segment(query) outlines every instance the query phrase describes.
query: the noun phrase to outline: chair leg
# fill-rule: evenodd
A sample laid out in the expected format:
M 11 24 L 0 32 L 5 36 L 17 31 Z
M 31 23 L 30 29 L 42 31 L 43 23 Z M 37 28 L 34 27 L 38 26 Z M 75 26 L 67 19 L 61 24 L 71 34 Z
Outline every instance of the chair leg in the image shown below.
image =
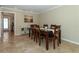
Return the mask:
M 35 35 L 35 40 L 37 44 L 38 38 L 39 38 L 37 32 Z
M 60 29 L 59 36 L 59 44 L 61 44 L 61 31 Z
M 36 37 L 34 32 L 33 36 L 34 34 L 34 41 L 36 41 Z
M 55 49 L 55 39 L 53 39 L 53 49 Z
M 35 37 L 34 35 L 34 42 L 36 38 Z
M 57 38 L 57 44 L 59 47 L 59 40 Z
M 57 39 L 57 44 L 59 47 L 60 41 L 60 36 L 58 34 Z
M 38 37 L 36 35 L 36 40 L 35 40 L 37 44 L 37 39 Z
M 39 37 L 39 47 L 41 44 L 41 39 Z
M 42 38 L 41 37 L 42 43 L 44 38 L 43 37 Z
M 33 32 L 31 35 L 31 39 L 33 39 Z

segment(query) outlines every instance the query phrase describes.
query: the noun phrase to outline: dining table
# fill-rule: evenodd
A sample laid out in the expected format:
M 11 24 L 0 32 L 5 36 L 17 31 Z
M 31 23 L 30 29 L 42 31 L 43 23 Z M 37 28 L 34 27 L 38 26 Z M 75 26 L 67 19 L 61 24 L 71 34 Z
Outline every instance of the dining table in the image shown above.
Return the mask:
M 54 29 L 46 28 L 39 28 L 40 32 L 42 32 L 45 36 L 45 43 L 46 45 L 45 46 L 47 51 L 49 48 L 49 43 L 48 34 L 51 32 L 53 32 L 54 34 L 55 30 Z M 31 28 L 27 28 L 29 29 L 29 38 L 31 34 Z M 61 43 L 61 38 L 60 36 L 59 42 Z M 61 33 L 58 35 L 61 36 Z

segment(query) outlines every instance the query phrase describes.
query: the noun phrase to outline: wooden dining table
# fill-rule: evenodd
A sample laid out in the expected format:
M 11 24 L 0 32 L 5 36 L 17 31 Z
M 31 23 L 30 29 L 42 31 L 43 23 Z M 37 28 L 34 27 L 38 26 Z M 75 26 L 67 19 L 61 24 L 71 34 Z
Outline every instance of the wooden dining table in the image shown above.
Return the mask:
M 40 30 L 45 36 L 46 50 L 50 49 L 49 48 L 49 45 L 48 34 L 50 31 L 54 32 L 54 29 L 42 28 L 40 28 Z M 29 29 L 29 38 L 31 34 L 31 28 L 27 28 Z M 61 38 L 60 36 L 59 42 L 61 43 Z M 58 35 L 61 36 L 61 33 Z

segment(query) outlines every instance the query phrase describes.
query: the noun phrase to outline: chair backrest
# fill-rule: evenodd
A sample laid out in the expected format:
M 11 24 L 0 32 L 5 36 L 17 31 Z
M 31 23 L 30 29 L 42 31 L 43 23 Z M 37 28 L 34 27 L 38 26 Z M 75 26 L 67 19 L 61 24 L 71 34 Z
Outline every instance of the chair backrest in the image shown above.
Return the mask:
M 44 24 L 43 27 L 44 28 L 48 28 L 48 24 Z
M 58 36 L 62 34 L 60 34 L 61 32 L 61 28 L 60 30 L 61 25 L 56 25 L 56 29 L 55 34 Z
M 52 29 L 56 28 L 56 25 L 51 24 L 50 27 Z
M 34 33 L 35 35 L 35 28 L 37 24 L 33 24 L 31 25 L 30 26 L 33 34 Z
M 35 27 L 34 26 L 34 24 L 30 25 L 31 28 Z
M 56 25 L 56 30 L 60 30 L 61 25 Z
M 39 25 L 35 25 L 35 27 L 39 28 Z
M 51 25 L 50 28 L 53 29 L 54 29 L 54 35 L 59 34 L 60 30 L 60 27 L 62 26 L 58 25 Z
M 29 26 L 33 28 L 34 27 L 38 27 L 40 26 L 36 24 L 33 24 Z

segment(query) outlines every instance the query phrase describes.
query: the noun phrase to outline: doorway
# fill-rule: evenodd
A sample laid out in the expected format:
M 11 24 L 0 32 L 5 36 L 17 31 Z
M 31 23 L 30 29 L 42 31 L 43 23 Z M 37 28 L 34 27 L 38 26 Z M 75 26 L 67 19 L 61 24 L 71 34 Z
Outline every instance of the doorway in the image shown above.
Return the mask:
M 9 31 L 9 20 L 6 16 L 6 18 L 3 18 L 3 28 L 4 32 Z
M 2 34 L 3 42 L 6 38 L 7 39 L 11 37 L 14 36 L 14 15 L 15 14 L 11 13 L 2 12 Z

